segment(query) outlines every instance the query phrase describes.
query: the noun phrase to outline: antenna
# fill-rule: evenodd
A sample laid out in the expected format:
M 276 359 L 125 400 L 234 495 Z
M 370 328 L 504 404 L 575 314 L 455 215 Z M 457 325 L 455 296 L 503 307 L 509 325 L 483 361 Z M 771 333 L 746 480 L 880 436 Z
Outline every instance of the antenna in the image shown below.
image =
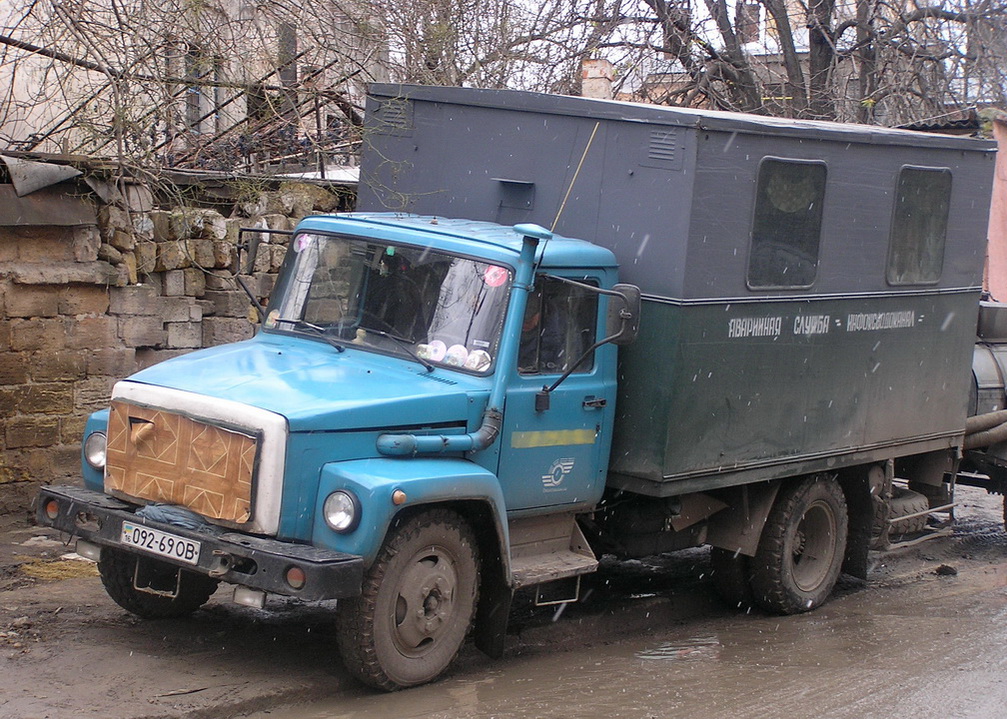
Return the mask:
M 564 210 L 570 194 L 580 172 L 589 150 L 593 142 L 600 124 L 598 120 L 595 124 L 581 157 L 574 174 L 567 189 L 561 205 L 549 230 L 554 231 Z

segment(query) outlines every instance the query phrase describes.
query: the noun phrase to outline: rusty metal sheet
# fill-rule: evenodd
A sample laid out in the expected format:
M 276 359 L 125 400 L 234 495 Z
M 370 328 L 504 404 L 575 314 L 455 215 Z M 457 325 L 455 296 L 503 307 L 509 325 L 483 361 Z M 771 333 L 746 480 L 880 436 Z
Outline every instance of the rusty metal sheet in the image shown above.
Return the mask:
M 186 507 L 206 517 L 240 525 L 251 518 L 252 478 L 257 443 L 253 437 L 193 420 L 181 415 L 113 401 L 108 425 L 106 491 L 119 498 L 167 503 Z
M 36 191 L 78 176 L 82 174 L 80 170 L 68 165 L 34 161 L 2 155 L 0 159 L 6 166 L 17 195 L 23 197 Z
M 90 200 L 53 189 L 45 189 L 37 191 L 25 197 L 18 197 L 13 186 L 8 184 L 0 184 L 0 226 L 66 226 L 93 225 L 97 223 L 95 207 Z

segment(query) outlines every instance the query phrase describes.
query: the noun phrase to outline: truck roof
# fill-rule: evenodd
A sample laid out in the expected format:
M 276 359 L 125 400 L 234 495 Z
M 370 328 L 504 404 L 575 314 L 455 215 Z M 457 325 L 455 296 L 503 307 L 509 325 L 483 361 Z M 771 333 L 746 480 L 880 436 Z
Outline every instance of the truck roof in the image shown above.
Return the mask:
M 366 226 L 370 234 L 381 239 L 416 244 L 429 243 L 431 235 L 435 236 L 438 248 L 455 253 L 473 255 L 472 242 L 481 244 L 480 255 L 503 263 L 514 264 L 521 249 L 522 238 L 512 227 L 490 222 L 448 218 L 431 215 L 385 212 L 361 212 L 309 217 L 302 221 L 300 228 L 334 232 L 360 233 L 361 226 Z M 548 242 L 541 245 L 544 249 L 543 265 L 550 267 L 616 267 L 615 255 L 609 250 L 582 240 L 555 235 Z
M 703 130 L 757 134 L 763 136 L 782 136 L 856 143 L 968 149 L 995 149 L 995 141 L 868 125 L 775 117 L 735 112 L 665 106 L 570 96 L 552 95 L 524 91 L 390 84 L 370 84 L 368 93 L 376 97 L 398 98 L 477 107 L 506 107 L 510 110 L 561 115 L 575 115 L 585 118 L 686 127 Z

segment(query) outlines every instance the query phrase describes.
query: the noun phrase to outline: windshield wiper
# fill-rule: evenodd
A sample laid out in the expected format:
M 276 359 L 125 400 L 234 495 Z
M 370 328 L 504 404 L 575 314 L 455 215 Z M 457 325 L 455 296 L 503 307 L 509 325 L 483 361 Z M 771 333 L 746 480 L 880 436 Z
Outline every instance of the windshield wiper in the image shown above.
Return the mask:
M 278 318 L 274 321 L 292 324 L 295 328 L 308 329 L 314 331 L 339 352 L 341 353 L 345 351 L 345 347 L 343 341 L 331 335 L 328 328 L 318 325 L 312 323 L 302 319 L 284 318 Z
M 424 367 L 427 372 L 431 372 L 435 369 L 434 365 L 419 356 L 413 349 L 409 340 L 388 332 L 381 330 L 363 327 L 366 332 L 390 339 L 409 354 L 413 359 Z

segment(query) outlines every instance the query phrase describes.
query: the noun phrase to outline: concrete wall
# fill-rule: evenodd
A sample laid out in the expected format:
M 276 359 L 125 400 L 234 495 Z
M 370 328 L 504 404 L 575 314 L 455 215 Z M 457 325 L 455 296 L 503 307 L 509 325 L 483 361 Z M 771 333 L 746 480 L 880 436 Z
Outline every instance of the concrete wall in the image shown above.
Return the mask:
M 40 483 L 78 481 L 81 433 L 88 414 L 107 405 L 113 383 L 141 368 L 191 350 L 247 338 L 254 333 L 254 312 L 245 294 L 237 288 L 228 269 L 234 256 L 239 226 L 289 230 L 302 215 L 336 209 L 340 198 L 322 187 L 300 184 L 283 185 L 276 191 L 247 193 L 228 218 L 213 210 L 152 209 L 149 195 L 133 187 L 129 201 L 117 200 L 105 204 L 84 185 L 62 184 L 17 199 L 9 186 L 0 185 L 0 350 L 0 512 L 25 511 Z M 265 235 L 248 284 L 261 299 L 267 297 L 286 248 L 286 236 Z
M 998 143 L 998 147 L 988 234 L 988 250 L 985 283 L 985 289 L 998 301 L 1007 303 L 1007 119 L 999 118 L 993 121 L 994 136 Z

